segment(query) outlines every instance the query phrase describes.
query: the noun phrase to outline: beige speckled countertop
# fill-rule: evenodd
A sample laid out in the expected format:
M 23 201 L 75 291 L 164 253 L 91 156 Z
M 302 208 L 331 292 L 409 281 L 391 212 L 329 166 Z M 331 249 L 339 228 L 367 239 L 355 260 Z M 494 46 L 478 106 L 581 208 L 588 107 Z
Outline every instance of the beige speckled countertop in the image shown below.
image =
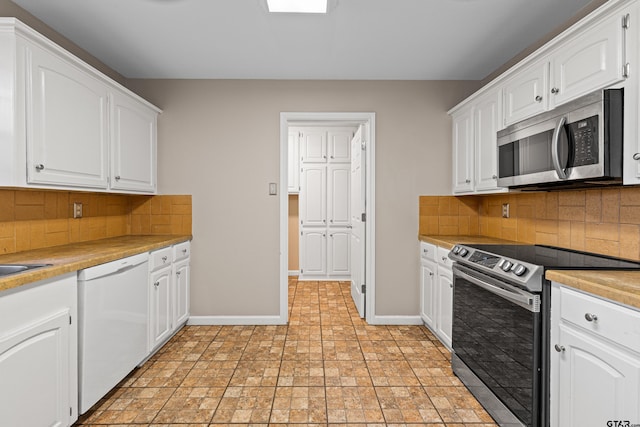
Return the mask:
M 146 235 L 142 236 L 124 236 L 59 246 L 40 249 L 4 255 L 0 255 L 0 264 L 53 264 L 50 266 L 31 270 L 21 273 L 0 277 L 0 291 L 11 289 L 19 286 L 112 261 L 121 258 L 153 250 L 192 239 L 192 235 Z
M 583 291 L 635 308 L 640 309 L 640 272 L 628 271 L 558 270 L 550 270 L 545 273 L 546 278 Z M 456 244 L 517 244 L 518 242 L 482 236 L 456 236 L 452 235 L 438 236 L 420 235 L 419 240 L 450 249 Z
M 460 236 L 452 235 L 441 235 L 437 236 L 423 235 L 419 235 L 419 240 L 449 249 L 453 248 L 454 244 L 516 244 L 519 242 L 483 236 L 472 236 L 464 235 Z
M 550 280 L 617 302 L 639 309 L 640 309 L 640 272 L 634 271 L 612 271 L 574 270 L 550 270 L 545 273 L 545 277 Z

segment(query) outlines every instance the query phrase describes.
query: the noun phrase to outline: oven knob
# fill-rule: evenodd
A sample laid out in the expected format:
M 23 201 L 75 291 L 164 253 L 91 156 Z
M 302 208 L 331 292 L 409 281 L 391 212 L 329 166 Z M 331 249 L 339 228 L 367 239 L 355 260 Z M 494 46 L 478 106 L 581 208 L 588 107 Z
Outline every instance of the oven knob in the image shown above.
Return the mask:
M 513 265 L 513 263 L 509 261 L 505 260 L 504 263 L 502 263 L 501 267 L 503 271 L 508 272 L 511 268 Z
M 516 264 L 513 269 L 514 273 L 516 276 L 520 276 L 524 275 L 527 271 L 527 269 L 524 265 L 518 264 Z
M 468 255 L 469 251 L 465 248 L 461 248 L 459 252 L 459 255 L 462 257 L 466 257 L 464 256 Z
M 452 250 L 452 252 L 456 255 L 458 255 L 461 249 L 460 247 L 456 245 Z

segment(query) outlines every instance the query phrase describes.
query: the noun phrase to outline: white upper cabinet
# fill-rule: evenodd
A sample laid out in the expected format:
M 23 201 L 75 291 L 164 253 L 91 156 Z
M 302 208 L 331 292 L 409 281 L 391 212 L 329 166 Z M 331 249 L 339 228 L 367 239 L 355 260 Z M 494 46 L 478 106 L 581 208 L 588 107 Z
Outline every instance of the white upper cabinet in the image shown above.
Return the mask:
M 126 190 L 152 193 L 156 191 L 157 140 L 156 134 L 157 124 L 157 113 L 142 103 L 125 94 L 115 90 L 110 97 L 111 116 L 111 188 L 115 190 Z
M 327 163 L 327 134 L 326 130 L 322 129 L 307 128 L 301 132 L 300 145 L 301 162 L 306 163 Z
M 344 227 L 351 224 L 350 211 L 350 183 L 351 171 L 350 164 L 338 165 L 330 164 L 327 169 L 328 180 L 327 202 L 329 227 Z
M 353 139 L 354 133 L 351 129 L 337 129 L 335 130 L 329 130 L 327 134 L 329 161 L 335 163 L 350 163 L 351 159 L 350 151 L 351 145 L 351 140 Z
M 453 193 L 473 192 L 473 165 L 474 161 L 473 132 L 473 123 L 472 108 L 468 107 L 456 112 L 453 116 L 453 127 L 452 131 L 453 137 Z
M 305 227 L 312 226 L 327 226 L 327 181 L 326 177 L 327 169 L 325 165 L 306 165 L 302 167 L 301 182 L 301 189 L 299 201 L 300 225 Z
M 475 156 L 475 191 L 502 191 L 505 190 L 497 186 L 497 131 L 501 110 L 499 91 L 493 91 L 488 93 L 475 103 L 473 114 Z
M 549 66 L 547 61 L 539 61 L 518 72 L 509 79 L 504 85 L 504 125 L 507 126 L 534 115 L 545 111 L 548 107 L 548 98 L 547 94 Z
M 293 129 L 289 129 L 288 134 L 288 193 L 293 194 L 299 193 L 300 187 L 300 173 L 299 150 L 299 139 L 301 132 Z
M 156 134 L 158 109 L 14 18 L 0 18 L 0 86 L 2 90 L 2 112 L 0 121 L 3 137 L 0 141 L 0 186 L 144 193 L 153 194 L 156 190 Z
M 107 109 L 108 87 L 104 83 L 57 56 L 35 45 L 28 45 L 25 50 L 27 66 L 27 175 L 29 184 L 64 185 L 102 189 L 107 189 L 107 148 L 108 140 Z
M 592 27 L 585 29 L 569 39 L 555 50 L 550 59 L 551 68 L 550 87 L 546 96 L 550 96 L 550 108 L 567 102 L 599 89 L 607 87 L 623 80 L 625 64 L 624 37 L 626 13 L 616 13 Z

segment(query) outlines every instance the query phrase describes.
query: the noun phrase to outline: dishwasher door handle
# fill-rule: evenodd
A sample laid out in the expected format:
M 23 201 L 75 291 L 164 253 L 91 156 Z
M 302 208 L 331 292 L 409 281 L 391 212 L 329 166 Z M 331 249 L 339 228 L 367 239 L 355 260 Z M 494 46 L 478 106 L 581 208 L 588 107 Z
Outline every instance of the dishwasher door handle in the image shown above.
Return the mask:
M 507 288 L 495 285 L 465 272 L 458 266 L 454 266 L 454 277 L 460 277 L 475 285 L 527 309 L 532 312 L 539 312 L 540 310 L 539 296 L 527 292 L 505 284 L 502 286 L 509 286 L 508 290 Z

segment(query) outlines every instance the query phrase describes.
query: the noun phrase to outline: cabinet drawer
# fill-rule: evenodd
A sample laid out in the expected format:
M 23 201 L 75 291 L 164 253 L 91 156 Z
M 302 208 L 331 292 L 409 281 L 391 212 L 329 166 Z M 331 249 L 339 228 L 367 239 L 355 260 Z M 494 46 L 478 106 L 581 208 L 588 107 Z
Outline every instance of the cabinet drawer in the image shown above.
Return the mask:
M 150 254 L 149 261 L 149 265 L 150 271 L 154 271 L 167 266 L 171 265 L 172 261 L 172 256 L 171 247 L 167 247 L 151 252 Z
M 560 311 L 562 320 L 570 322 L 583 328 L 635 351 L 640 352 L 640 311 L 633 310 L 598 298 L 581 293 L 565 287 L 561 287 Z
M 431 260 L 435 262 L 436 260 L 437 251 L 437 247 L 435 245 L 428 243 L 424 242 L 420 242 L 420 250 L 421 258 Z
M 452 267 L 452 260 L 448 258 L 448 255 L 450 251 L 449 249 L 441 247 L 437 247 L 437 260 L 438 264 L 450 268 Z
M 185 259 L 189 257 L 190 255 L 190 242 L 188 241 L 186 242 L 180 243 L 173 246 L 173 257 L 174 261 Z

